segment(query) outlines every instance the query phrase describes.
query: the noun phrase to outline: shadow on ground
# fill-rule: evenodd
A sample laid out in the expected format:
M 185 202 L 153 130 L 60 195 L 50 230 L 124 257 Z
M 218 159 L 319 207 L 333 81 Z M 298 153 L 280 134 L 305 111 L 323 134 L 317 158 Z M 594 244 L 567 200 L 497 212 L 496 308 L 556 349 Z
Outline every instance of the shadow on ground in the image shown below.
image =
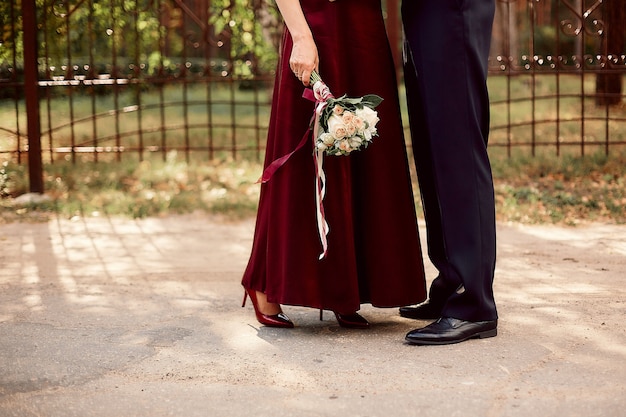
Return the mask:
M 402 342 L 405 332 L 428 323 L 400 318 L 395 309 L 376 309 L 365 305 L 362 312 L 374 325 L 367 331 L 341 329 L 329 312 L 322 322 L 314 309 L 284 307 L 298 326 L 292 330 L 266 328 L 255 322 L 251 306 L 240 308 L 243 292 L 239 282 L 249 254 L 254 222 L 225 223 L 204 214 L 139 220 L 108 218 L 55 220 L 42 224 L 0 224 L 0 415 L 5 416 L 261 416 L 622 416 L 626 405 L 626 330 L 622 324 L 626 311 L 626 226 L 596 225 L 565 228 L 500 224 L 496 292 L 500 316 L 499 337 L 440 347 L 413 347 Z M 431 279 L 435 269 L 427 265 Z

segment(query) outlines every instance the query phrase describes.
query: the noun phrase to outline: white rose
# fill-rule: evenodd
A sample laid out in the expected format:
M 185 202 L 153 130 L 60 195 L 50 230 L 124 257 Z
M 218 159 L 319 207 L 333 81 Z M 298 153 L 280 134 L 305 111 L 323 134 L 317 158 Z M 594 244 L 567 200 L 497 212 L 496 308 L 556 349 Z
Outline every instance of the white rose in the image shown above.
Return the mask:
M 319 139 L 322 142 L 327 146 L 332 146 L 335 140 L 332 134 L 326 132 L 322 134 L 321 134 Z
M 355 148 L 359 148 L 362 144 L 362 140 L 359 136 L 355 136 L 349 139 L 351 147 L 357 149 Z
M 357 109 L 356 113 L 357 117 L 362 118 L 365 122 L 367 126 L 366 131 L 370 133 L 370 135 L 375 135 L 377 132 L 376 125 L 380 120 L 376 111 L 368 107 L 364 107 L 361 109 Z

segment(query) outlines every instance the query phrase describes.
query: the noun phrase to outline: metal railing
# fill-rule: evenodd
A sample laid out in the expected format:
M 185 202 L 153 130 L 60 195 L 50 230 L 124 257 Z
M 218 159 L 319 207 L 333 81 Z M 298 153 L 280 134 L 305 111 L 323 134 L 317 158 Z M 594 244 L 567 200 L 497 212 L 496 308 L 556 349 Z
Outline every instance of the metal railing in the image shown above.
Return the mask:
M 492 137 L 489 146 L 505 148 L 509 156 L 515 148 L 527 150 L 533 155 L 542 148 L 553 150 L 557 155 L 572 150 L 580 155 L 600 151 L 608 154 L 610 150 L 626 144 L 626 133 L 623 127 L 626 120 L 626 112 L 622 103 L 625 96 L 623 87 L 626 71 L 626 10 L 622 0 L 498 0 L 489 69 L 492 117 Z
M 281 34 L 280 18 L 272 1 L 262 0 L 11 0 L 0 3 L 0 21 L 6 29 L 0 44 L 0 160 L 28 164 L 31 171 L 31 189 L 39 192 L 42 164 L 63 160 L 119 161 L 123 158 L 142 159 L 155 154 L 163 158 L 175 150 L 188 160 L 222 158 L 262 158 L 269 114 L 274 67 Z M 489 68 L 492 115 L 491 149 L 534 154 L 545 149 L 555 153 L 575 152 L 581 155 L 598 151 L 607 153 L 626 144 L 624 97 L 626 19 L 622 0 L 498 0 Z M 401 43 L 398 0 L 384 1 L 390 38 L 398 59 Z

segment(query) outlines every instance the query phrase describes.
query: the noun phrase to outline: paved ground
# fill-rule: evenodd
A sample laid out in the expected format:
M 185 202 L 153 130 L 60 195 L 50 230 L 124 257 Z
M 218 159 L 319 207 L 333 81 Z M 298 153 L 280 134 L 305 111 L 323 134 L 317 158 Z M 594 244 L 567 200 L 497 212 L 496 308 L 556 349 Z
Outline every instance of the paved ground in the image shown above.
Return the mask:
M 254 222 L 220 223 L 206 214 L 145 220 L 97 219 L 54 220 L 44 224 L 0 224 L 0 416 L 92 416 L 101 417 L 152 416 L 487 416 L 626 416 L 626 226 L 593 225 L 570 228 L 500 225 L 496 290 L 501 318 L 498 337 L 442 347 L 412 347 L 403 342 L 404 333 L 427 322 L 402 319 L 395 310 L 364 308 L 363 313 L 374 325 L 367 331 L 341 329 L 329 313 L 321 323 L 315 310 L 285 307 L 298 328 L 289 330 L 261 327 L 254 319 L 251 305 L 241 309 L 242 290 L 239 281 L 249 253 Z

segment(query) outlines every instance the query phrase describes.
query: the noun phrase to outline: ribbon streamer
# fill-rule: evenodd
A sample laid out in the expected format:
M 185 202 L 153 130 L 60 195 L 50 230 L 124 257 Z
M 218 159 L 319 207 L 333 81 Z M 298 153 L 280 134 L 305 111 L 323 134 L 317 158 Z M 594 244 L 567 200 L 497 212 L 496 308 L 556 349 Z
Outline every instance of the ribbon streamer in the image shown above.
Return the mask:
M 257 183 L 267 183 L 276 171 L 286 163 L 292 155 L 303 147 L 307 141 L 311 129 L 313 133 L 313 154 L 315 169 L 316 211 L 317 224 L 320 241 L 322 245 L 322 252 L 319 256 L 319 260 L 323 259 L 327 254 L 328 248 L 327 236 L 329 232 L 329 226 L 325 219 L 323 203 L 326 189 L 325 187 L 326 177 L 323 168 L 323 161 L 324 151 L 316 148 L 316 141 L 319 131 L 319 120 L 322 113 L 327 104 L 327 100 L 334 97 L 324 82 L 320 81 L 314 82 L 313 89 L 305 89 L 302 96 L 307 99 L 315 102 L 315 110 L 310 123 L 312 127 L 306 131 L 299 143 L 293 151 L 275 160 L 266 167 L 263 172 Z
M 325 196 L 326 186 L 326 180 L 325 173 L 323 169 L 323 163 L 324 151 L 316 148 L 316 141 L 319 135 L 319 120 L 325 107 L 327 106 L 327 100 L 334 97 L 327 86 L 322 81 L 318 81 L 313 85 L 313 89 L 316 105 L 313 127 L 314 160 L 316 168 L 316 173 L 315 177 L 316 185 L 316 210 L 317 216 L 318 232 L 322 246 L 322 252 L 319 257 L 319 261 L 327 255 L 328 247 L 327 236 L 330 230 L 327 222 L 325 218 L 325 214 L 323 204 L 323 200 Z

